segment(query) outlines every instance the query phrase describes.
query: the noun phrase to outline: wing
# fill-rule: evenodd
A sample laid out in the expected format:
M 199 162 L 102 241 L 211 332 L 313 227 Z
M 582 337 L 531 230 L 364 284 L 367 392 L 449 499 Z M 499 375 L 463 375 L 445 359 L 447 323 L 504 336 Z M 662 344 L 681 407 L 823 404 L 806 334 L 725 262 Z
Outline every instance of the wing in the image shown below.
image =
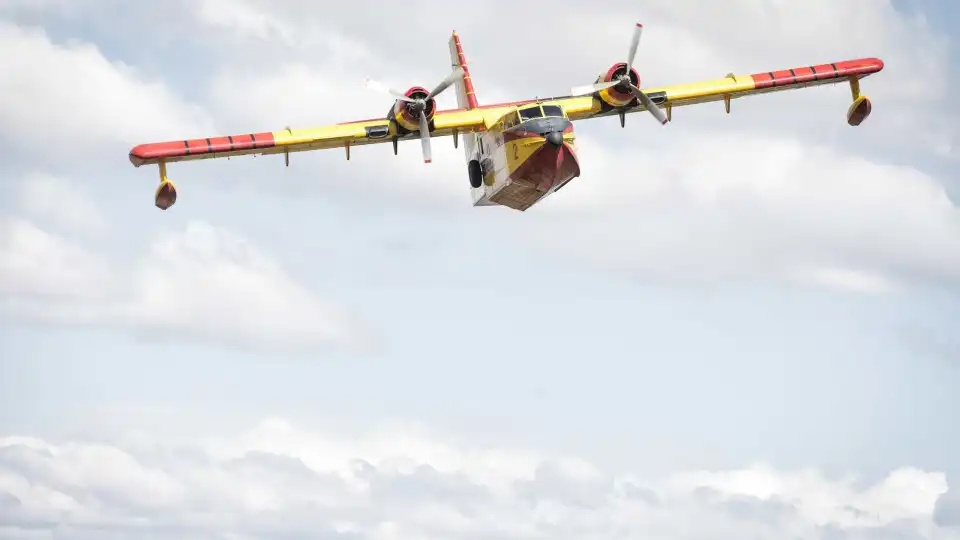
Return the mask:
M 728 112 L 731 99 L 772 92 L 776 92 L 829 84 L 846 83 L 851 85 L 854 103 L 848 112 L 848 122 L 855 126 L 869 114 L 870 102 L 866 97 L 860 95 L 859 80 L 883 69 L 884 62 L 876 57 L 853 60 L 745 75 L 730 74 L 723 78 L 643 90 L 655 104 L 666 109 L 669 118 L 672 108 L 709 102 L 724 101 Z M 628 114 L 647 110 L 643 105 L 620 109 L 609 106 L 596 93 L 592 95 L 559 99 L 571 119 L 582 119 L 617 114 L 621 109 Z
M 350 146 L 384 143 L 394 140 L 419 139 L 419 132 L 399 133 L 396 123 L 384 118 L 343 123 L 327 126 L 303 129 L 285 129 L 281 131 L 254 133 L 142 144 L 130 149 L 129 160 L 136 166 L 194 160 L 229 157 L 254 154 L 287 154 L 294 152 L 335 148 L 345 148 L 349 159 Z M 438 111 L 433 117 L 431 137 L 441 137 L 481 129 L 485 126 L 483 114 L 477 110 Z

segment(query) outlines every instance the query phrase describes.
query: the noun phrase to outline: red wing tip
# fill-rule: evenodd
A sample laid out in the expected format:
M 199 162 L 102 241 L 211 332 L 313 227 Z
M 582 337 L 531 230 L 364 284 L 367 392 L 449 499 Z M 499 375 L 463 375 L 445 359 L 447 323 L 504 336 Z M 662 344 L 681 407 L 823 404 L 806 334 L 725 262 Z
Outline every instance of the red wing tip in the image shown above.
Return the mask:
M 639 28 L 643 28 L 643 24 L 641 23 L 636 23 L 636 27 Z
M 666 125 L 668 122 L 667 118 L 666 120 L 665 118 L 661 123 L 663 124 L 661 125 Z
M 425 159 L 424 162 L 429 164 L 430 163 L 433 161 L 430 159 Z

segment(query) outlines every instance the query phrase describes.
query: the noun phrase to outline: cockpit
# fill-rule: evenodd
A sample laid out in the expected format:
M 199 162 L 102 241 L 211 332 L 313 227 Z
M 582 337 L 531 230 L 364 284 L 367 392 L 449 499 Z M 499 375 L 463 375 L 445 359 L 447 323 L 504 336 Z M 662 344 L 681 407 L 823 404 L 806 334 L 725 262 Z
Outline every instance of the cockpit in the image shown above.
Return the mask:
M 519 108 L 514 112 L 508 113 L 503 119 L 504 129 L 508 129 L 531 120 L 542 118 L 559 118 L 564 119 L 566 118 L 562 107 L 555 105 L 530 104 Z
M 533 104 L 517 109 L 522 122 L 533 118 L 550 117 L 564 117 L 563 109 L 556 105 L 547 105 Z

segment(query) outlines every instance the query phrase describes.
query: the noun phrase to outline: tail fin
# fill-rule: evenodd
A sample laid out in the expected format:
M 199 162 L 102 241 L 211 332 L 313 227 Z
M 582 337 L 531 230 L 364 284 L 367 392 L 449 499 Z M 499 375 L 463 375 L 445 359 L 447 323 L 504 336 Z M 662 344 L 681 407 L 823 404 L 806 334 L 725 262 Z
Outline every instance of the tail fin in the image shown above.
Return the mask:
M 470 109 L 474 109 L 478 107 L 478 103 L 475 94 L 469 70 L 458 34 L 454 31 L 449 41 L 449 48 L 452 68 L 461 67 L 464 72 L 463 80 L 456 80 L 457 100 L 459 108 Z

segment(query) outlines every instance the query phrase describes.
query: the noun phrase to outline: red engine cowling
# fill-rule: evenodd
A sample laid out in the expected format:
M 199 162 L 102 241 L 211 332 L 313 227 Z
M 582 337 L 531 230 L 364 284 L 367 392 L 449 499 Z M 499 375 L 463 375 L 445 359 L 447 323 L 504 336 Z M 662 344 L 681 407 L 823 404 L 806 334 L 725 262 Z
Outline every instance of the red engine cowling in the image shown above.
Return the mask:
M 622 107 L 627 105 L 635 98 L 626 85 L 616 85 L 599 92 L 599 97 L 610 106 L 617 107 Z M 630 82 L 635 86 L 640 87 L 640 81 L 639 75 L 635 68 L 631 68 L 627 73 L 627 65 L 624 61 L 613 65 L 605 74 L 601 75 L 597 82 L 610 82 L 616 80 L 628 73 Z
M 394 111 L 394 115 L 398 124 L 407 130 L 412 131 L 416 131 L 420 129 L 419 111 L 416 104 L 402 101 L 398 101 L 395 106 Z M 413 99 L 421 99 L 426 98 L 429 94 L 429 90 L 422 87 L 416 86 L 410 88 L 404 95 Z M 424 111 L 428 122 L 432 120 L 436 110 L 436 104 L 435 99 L 430 99 L 426 104 Z

